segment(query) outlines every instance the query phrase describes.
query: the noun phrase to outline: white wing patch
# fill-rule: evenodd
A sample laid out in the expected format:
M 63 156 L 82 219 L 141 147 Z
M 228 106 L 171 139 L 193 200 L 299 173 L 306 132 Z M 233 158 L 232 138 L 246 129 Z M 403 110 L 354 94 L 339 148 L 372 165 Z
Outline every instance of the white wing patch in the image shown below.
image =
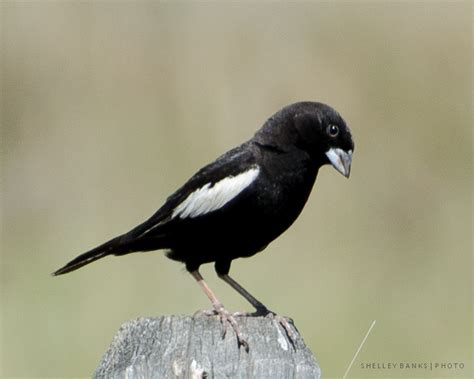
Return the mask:
M 216 210 L 222 207 L 234 198 L 252 183 L 257 177 L 260 171 L 259 166 L 253 166 L 248 170 L 235 176 L 229 176 L 213 184 L 209 183 L 189 194 L 188 197 L 175 208 L 172 214 L 172 219 L 178 216 L 181 218 L 193 218 Z

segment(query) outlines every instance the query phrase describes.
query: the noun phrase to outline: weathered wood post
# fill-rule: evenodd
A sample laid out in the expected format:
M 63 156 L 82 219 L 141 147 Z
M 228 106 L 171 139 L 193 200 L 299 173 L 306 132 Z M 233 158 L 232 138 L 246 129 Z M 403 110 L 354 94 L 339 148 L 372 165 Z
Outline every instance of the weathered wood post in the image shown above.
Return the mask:
M 243 348 L 238 348 L 234 331 L 230 328 L 222 339 L 223 328 L 218 318 L 200 315 L 194 317 L 173 315 L 153 318 L 141 318 L 126 322 L 117 333 L 94 374 L 94 378 L 248 378 L 320 378 L 321 373 L 319 365 L 299 334 L 291 345 L 284 331 L 274 320 L 262 317 L 246 317 L 238 318 L 239 325 L 250 346 L 248 354 Z

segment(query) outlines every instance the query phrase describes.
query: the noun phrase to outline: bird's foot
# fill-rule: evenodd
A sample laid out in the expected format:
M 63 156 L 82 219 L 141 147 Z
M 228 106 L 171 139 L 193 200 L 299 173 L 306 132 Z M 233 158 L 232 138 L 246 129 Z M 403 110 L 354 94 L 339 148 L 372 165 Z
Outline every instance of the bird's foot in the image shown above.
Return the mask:
M 233 314 L 226 310 L 222 304 L 215 304 L 213 310 L 205 310 L 201 311 L 201 313 L 208 316 L 212 316 L 216 315 L 219 316 L 220 321 L 223 326 L 223 331 L 222 338 L 225 338 L 227 331 L 229 324 L 235 332 L 239 348 L 242 346 L 247 353 L 249 351 L 249 347 L 248 343 L 244 338 L 241 331 L 239 326 Z
M 296 342 L 297 336 L 297 332 L 292 319 L 288 317 L 279 315 L 273 312 L 269 311 L 265 316 L 265 317 L 275 321 L 276 322 L 284 329 L 289 340 L 294 347 Z
M 274 321 L 281 326 L 284 330 L 291 344 L 295 347 L 297 330 L 292 319 L 288 317 L 279 315 L 265 307 L 258 307 L 255 312 L 239 312 L 232 314 L 236 317 L 255 317 L 262 316 Z

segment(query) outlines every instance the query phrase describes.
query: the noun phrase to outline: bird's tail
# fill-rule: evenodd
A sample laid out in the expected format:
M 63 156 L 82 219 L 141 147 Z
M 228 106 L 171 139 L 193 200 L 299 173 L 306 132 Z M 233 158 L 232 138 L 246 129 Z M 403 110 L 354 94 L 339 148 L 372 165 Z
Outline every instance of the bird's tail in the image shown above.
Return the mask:
M 115 254 L 119 254 L 123 251 L 122 236 L 119 236 L 91 250 L 80 255 L 68 263 L 63 267 L 52 273 L 53 276 L 56 276 L 68 273 L 78 269 L 83 266 L 93 262 L 108 255 Z
M 93 249 L 80 255 L 68 263 L 63 267 L 52 273 L 53 277 L 71 272 L 108 255 L 118 255 L 118 256 L 141 251 L 149 251 L 162 249 L 167 247 L 166 239 L 163 235 L 159 235 L 152 238 L 134 238 L 133 229 L 132 232 L 116 237 Z

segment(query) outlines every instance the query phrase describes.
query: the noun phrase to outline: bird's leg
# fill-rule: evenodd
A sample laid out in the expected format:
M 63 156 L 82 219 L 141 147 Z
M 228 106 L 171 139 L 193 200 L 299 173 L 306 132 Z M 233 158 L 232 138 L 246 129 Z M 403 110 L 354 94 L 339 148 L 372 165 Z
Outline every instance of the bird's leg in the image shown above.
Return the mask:
M 268 309 L 264 304 L 259 301 L 238 283 L 227 274 L 219 274 L 218 272 L 218 276 L 228 284 L 240 294 L 257 310 L 253 313 L 240 313 L 236 316 L 264 316 L 273 319 L 279 323 L 284 329 L 291 341 L 295 341 L 295 334 L 293 328 L 291 327 L 292 321 L 290 318 L 278 315 L 274 312 Z
M 223 337 L 225 337 L 226 332 L 227 328 L 227 324 L 230 324 L 234 331 L 236 335 L 239 346 L 243 346 L 248 353 L 249 348 L 248 344 L 244 338 L 236 321 L 233 315 L 225 309 L 222 303 L 220 302 L 207 284 L 198 270 L 193 270 L 195 271 L 190 271 L 190 273 L 210 300 L 212 304 L 213 308 L 213 313 L 218 315 L 222 324 L 224 328 Z
M 219 278 L 220 278 L 228 284 L 234 289 L 242 296 L 255 308 L 256 312 L 247 315 L 260 316 L 265 316 L 269 313 L 272 313 L 264 304 L 259 301 L 239 284 L 227 274 L 222 275 L 218 274 Z M 242 313 L 242 315 L 246 315 L 245 313 Z

